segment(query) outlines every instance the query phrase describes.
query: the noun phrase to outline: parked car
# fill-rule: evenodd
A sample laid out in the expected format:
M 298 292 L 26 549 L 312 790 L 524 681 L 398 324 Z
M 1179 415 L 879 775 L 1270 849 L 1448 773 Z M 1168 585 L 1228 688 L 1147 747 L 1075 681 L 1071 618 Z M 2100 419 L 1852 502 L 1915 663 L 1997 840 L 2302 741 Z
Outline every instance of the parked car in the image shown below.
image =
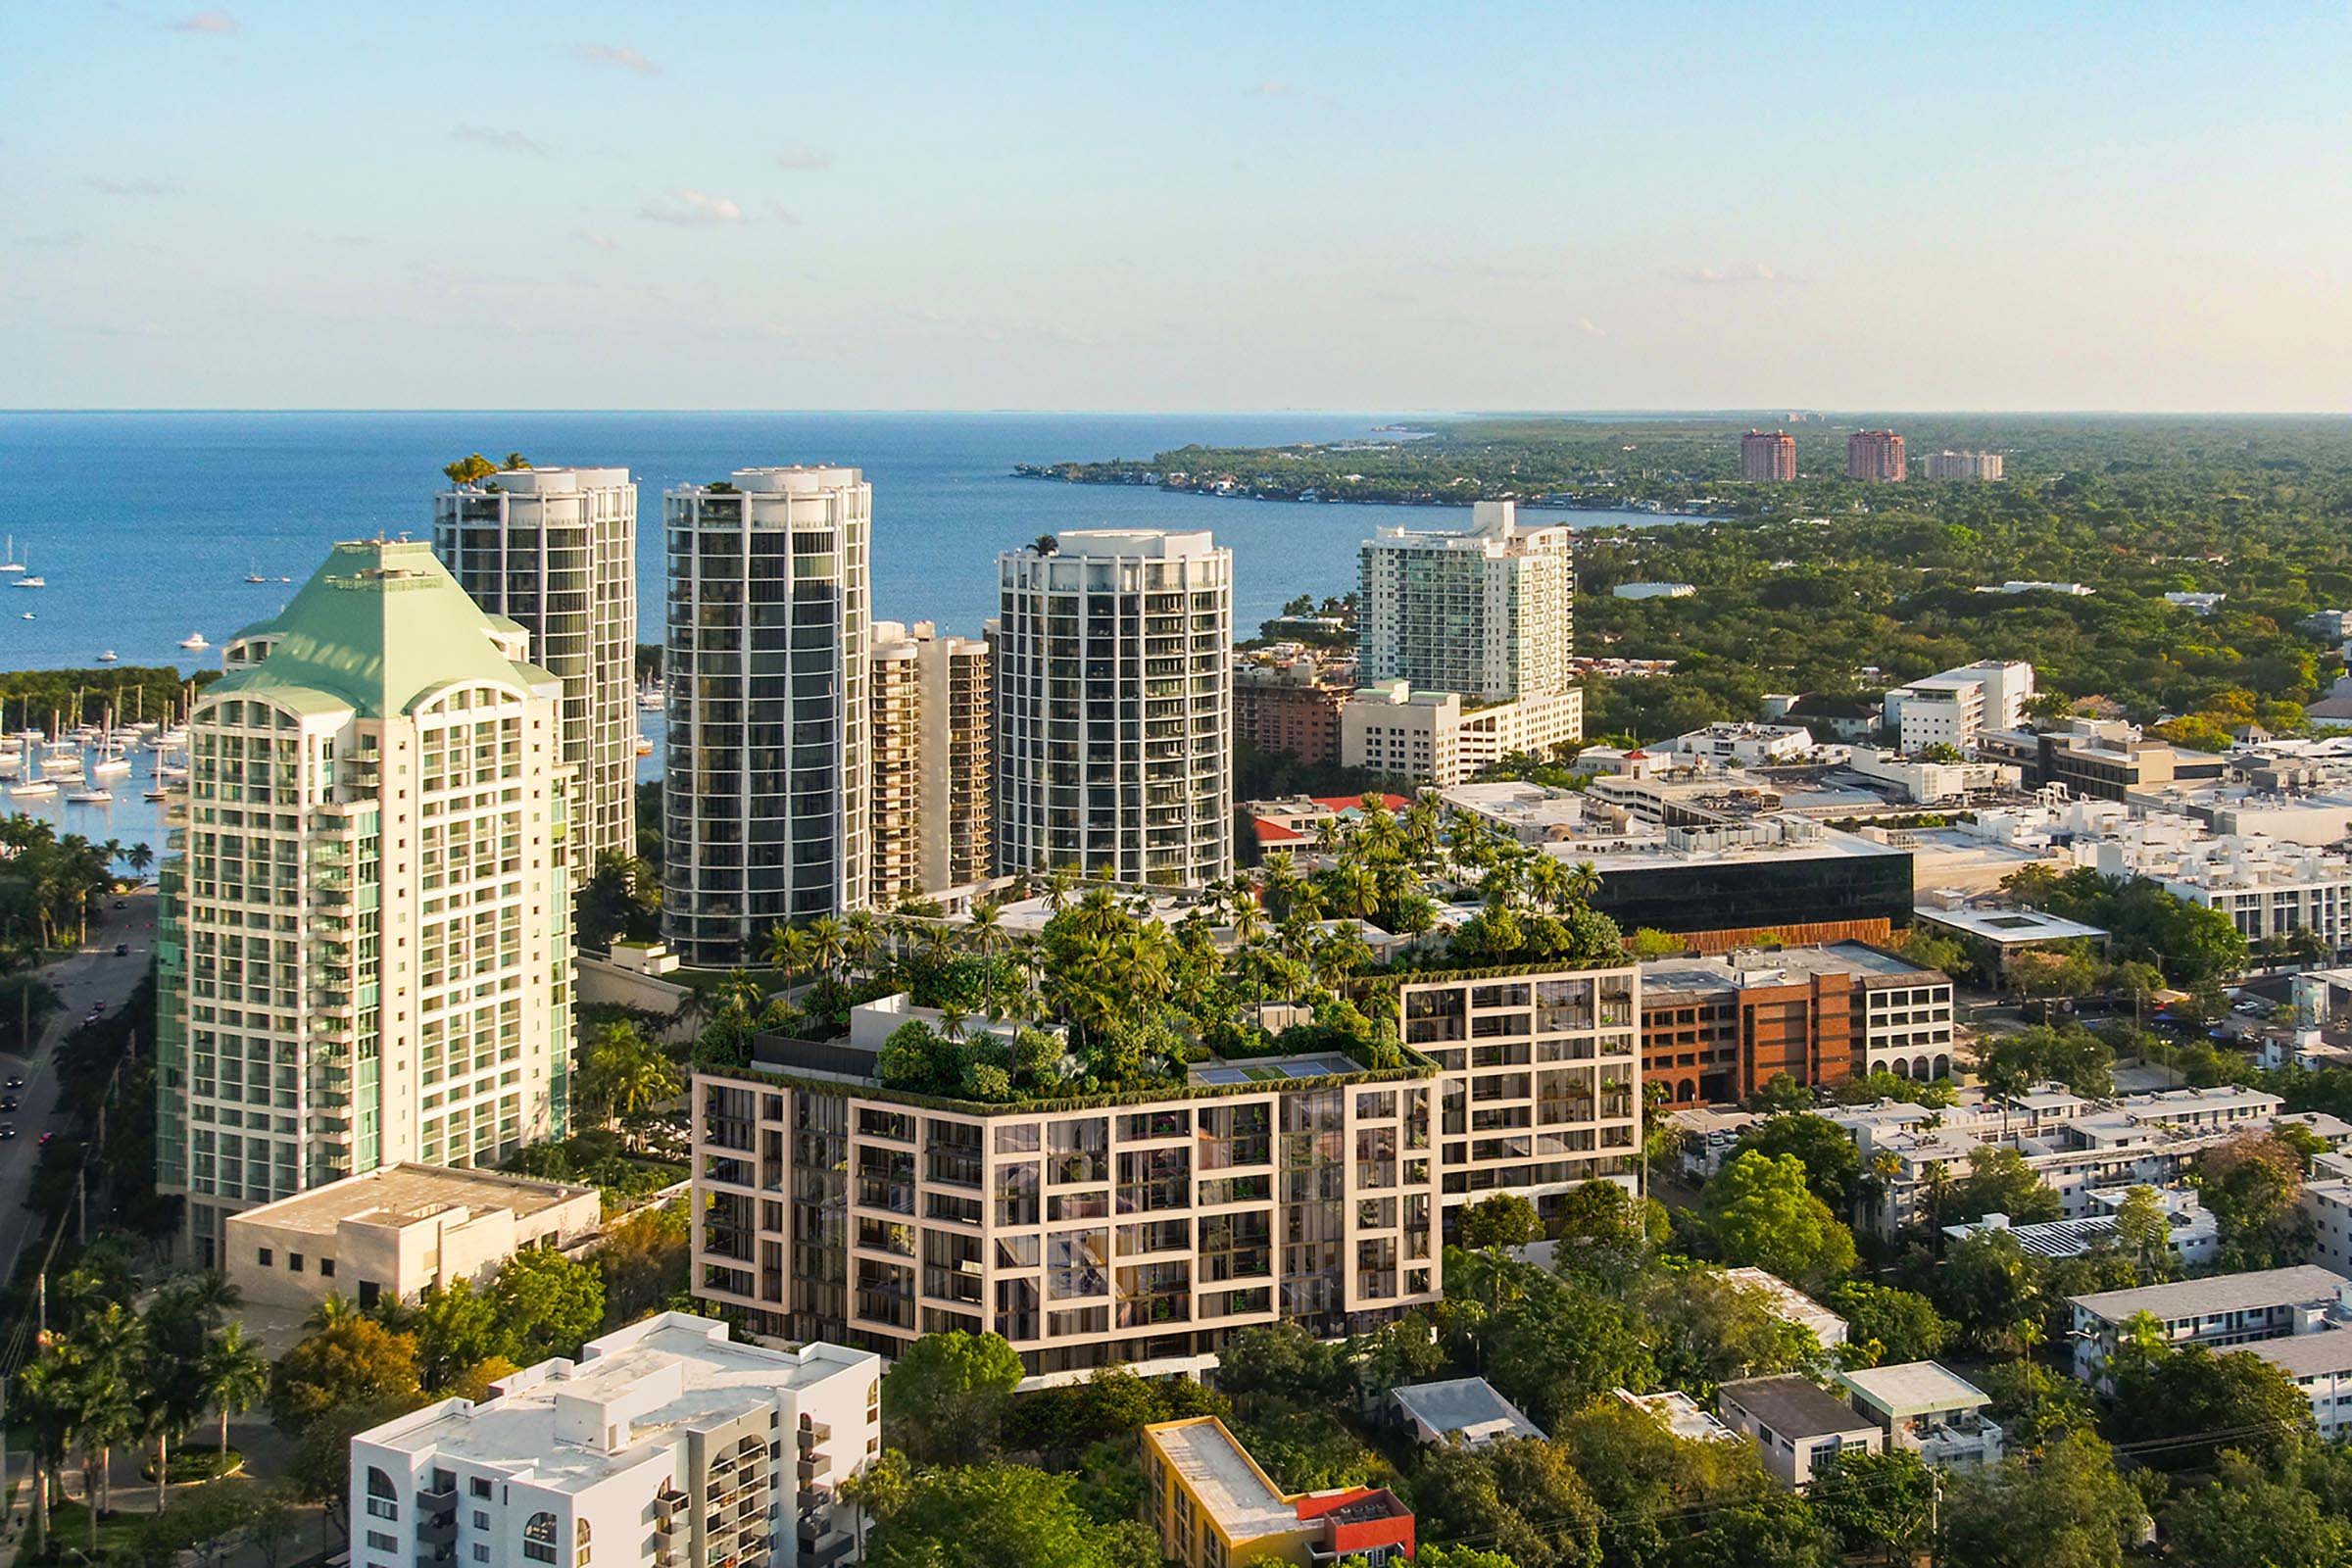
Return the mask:
M 128 943 L 124 942 L 116 944 L 115 953 L 117 956 L 129 956 L 131 949 Z

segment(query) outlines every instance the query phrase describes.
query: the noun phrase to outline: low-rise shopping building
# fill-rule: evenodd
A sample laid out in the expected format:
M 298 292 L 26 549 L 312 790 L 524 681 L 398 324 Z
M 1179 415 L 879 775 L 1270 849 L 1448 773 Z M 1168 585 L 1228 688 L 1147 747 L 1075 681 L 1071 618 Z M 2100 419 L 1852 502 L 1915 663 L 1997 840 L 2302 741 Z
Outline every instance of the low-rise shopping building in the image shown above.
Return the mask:
M 1854 1410 L 1869 1418 L 1884 1432 L 1889 1450 L 1918 1452 L 1927 1463 L 1941 1468 L 1972 1468 L 1997 1462 L 2003 1453 L 2003 1430 L 1984 1415 L 1990 1396 L 1934 1360 L 1927 1360 L 1836 1373 L 1836 1381 Z
M 1718 1390 L 1718 1411 L 1725 1425 L 1753 1442 L 1766 1471 L 1785 1486 L 1800 1491 L 1809 1486 L 1819 1465 L 1826 1458 L 1843 1452 L 1884 1453 L 1886 1435 L 1879 1425 L 1798 1374 L 1783 1375 L 1726 1382 Z
M 2187 782 L 2220 780 L 2228 770 L 2226 757 L 2179 749 L 2167 742 L 2145 737 L 2138 727 L 2120 720 L 2076 717 L 2046 729 L 1989 727 L 1977 737 L 1977 757 L 2016 766 L 2027 789 L 2062 784 L 2075 797 L 2121 802 L 2135 792 Z
M 348 1536 L 352 1568 L 400 1568 L 438 1563 L 662 1568 L 681 1563 L 825 1568 L 855 1560 L 858 1538 L 856 1509 L 839 1498 L 839 1486 L 878 1455 L 881 1364 L 873 1354 L 819 1343 L 789 1352 L 732 1341 L 723 1321 L 664 1312 L 587 1343 L 578 1360 L 548 1360 L 497 1381 L 484 1400 L 445 1399 L 359 1434 L 351 1443 Z
M 1410 1558 L 1415 1550 L 1415 1517 L 1393 1493 L 1381 1488 L 1349 1487 L 1311 1493 L 1286 1493 L 1264 1471 L 1217 1417 L 1209 1416 L 1144 1426 L 1144 1519 L 1158 1535 L 1163 1561 L 1187 1568 L 1233 1568 L 1269 1559 L 1313 1568 L 1358 1558 L 1370 1568 Z

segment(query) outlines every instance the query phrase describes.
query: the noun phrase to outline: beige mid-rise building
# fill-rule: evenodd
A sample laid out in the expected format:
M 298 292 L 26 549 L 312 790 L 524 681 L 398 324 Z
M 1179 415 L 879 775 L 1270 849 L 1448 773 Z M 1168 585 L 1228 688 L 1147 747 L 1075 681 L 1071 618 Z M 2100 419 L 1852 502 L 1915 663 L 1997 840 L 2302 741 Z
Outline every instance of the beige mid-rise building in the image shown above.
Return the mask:
M 872 712 L 872 906 L 881 909 L 985 880 L 990 874 L 993 824 L 990 809 L 992 686 L 988 644 L 983 640 L 941 635 L 932 623 L 879 621 L 874 626 L 870 682 Z
M 1440 1298 L 1439 1244 L 1446 1210 L 1500 1191 L 1528 1195 L 1545 1211 L 1585 1180 L 1632 1180 L 1641 1141 L 1638 969 L 1430 977 L 1402 987 L 1403 1065 L 1377 1070 L 1346 1054 L 1197 1064 L 1165 1091 L 1002 1104 L 908 1094 L 879 1084 L 871 1048 L 761 1038 L 749 1067 L 695 1078 L 693 1279 L 700 1298 L 747 1314 L 755 1332 L 863 1345 L 889 1355 L 926 1332 L 991 1330 L 1006 1337 L 1037 1378 L 1078 1377 L 1102 1364 L 1199 1370 L 1238 1328 L 1294 1320 L 1326 1337 L 1364 1331 Z
M 228 674 L 200 693 L 189 718 L 190 781 L 175 803 L 158 932 L 159 1191 L 185 1196 L 194 1261 L 216 1267 L 226 1215 L 393 1163 L 485 1165 L 565 1130 L 573 980 L 568 836 L 571 773 L 561 749 L 562 680 L 527 661 L 527 634 L 515 622 L 484 615 L 422 542 L 340 543 L 279 616 L 240 631 L 223 649 Z
M 1442 790 L 1467 783 L 1483 769 L 1516 755 L 1547 756 L 1582 739 L 1582 691 L 1576 688 L 1483 706 L 1466 706 L 1458 693 L 1418 689 L 1401 681 L 1356 690 L 1339 710 L 1341 764 Z

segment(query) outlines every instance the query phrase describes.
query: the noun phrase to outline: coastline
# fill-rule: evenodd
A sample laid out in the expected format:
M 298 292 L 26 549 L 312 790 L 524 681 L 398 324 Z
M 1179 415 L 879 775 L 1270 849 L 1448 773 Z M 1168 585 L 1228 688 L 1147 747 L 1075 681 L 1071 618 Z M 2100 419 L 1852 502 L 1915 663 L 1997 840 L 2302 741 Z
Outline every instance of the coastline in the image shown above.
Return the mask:
M 1309 505 L 1424 507 L 1461 509 L 1473 500 L 1507 499 L 1530 511 L 1608 513 L 1633 520 L 1647 516 L 1663 523 L 1735 521 L 1716 511 L 1685 510 L 1659 504 L 1641 504 L 1623 497 L 1582 498 L 1553 494 L 1532 497 L 1462 497 L 1416 493 L 1353 495 L 1328 495 L 1309 487 L 1294 491 L 1275 486 L 1175 483 L 1147 473 L 1129 477 L 1108 473 L 1096 474 L 1062 471 L 1072 465 L 1015 464 L 1009 476 L 1019 479 L 1123 489 L 1148 489 L 1211 499 Z

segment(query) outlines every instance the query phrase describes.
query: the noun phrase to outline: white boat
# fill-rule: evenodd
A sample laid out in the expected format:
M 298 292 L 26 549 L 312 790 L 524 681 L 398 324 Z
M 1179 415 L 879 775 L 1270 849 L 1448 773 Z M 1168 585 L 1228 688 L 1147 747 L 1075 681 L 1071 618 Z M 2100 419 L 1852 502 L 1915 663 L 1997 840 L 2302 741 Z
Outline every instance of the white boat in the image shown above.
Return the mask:
M 649 686 L 640 689 L 638 699 L 641 710 L 662 710 L 665 705 L 665 695 L 662 689 L 657 686 Z
M 11 798 L 22 799 L 48 798 L 58 795 L 58 784 L 47 780 L 33 779 L 10 785 L 7 792 Z
M 22 771 L 23 761 L 22 755 L 0 754 L 0 781 L 17 778 Z
M 201 632 L 197 632 L 180 641 L 179 645 L 182 649 L 193 650 L 202 650 L 211 646 Z
M 160 788 L 149 788 L 143 792 L 143 799 L 149 802 L 160 802 L 168 800 L 170 793 L 167 789 Z
M 93 776 L 101 778 L 116 778 L 126 776 L 131 770 L 131 763 L 125 759 L 119 757 L 108 757 L 94 764 L 90 771 Z
M 116 651 L 109 649 L 101 652 L 97 657 L 100 663 L 109 663 L 118 662 L 119 656 Z
M 184 765 L 166 764 L 159 767 L 157 774 L 158 778 L 166 782 L 185 782 L 190 770 Z
M 6 560 L 0 560 L 0 574 L 23 574 L 26 568 L 22 560 L 18 557 L 14 547 L 13 534 L 9 534 L 7 538 Z
M 46 587 L 45 578 L 37 575 L 25 575 L 17 578 L 13 583 L 13 587 L 23 589 L 34 589 Z
M 22 614 L 20 618 L 28 621 L 36 619 L 35 612 L 26 612 Z
M 98 787 L 86 787 L 68 793 L 65 798 L 68 802 L 74 804 L 107 804 L 115 800 L 110 790 Z

